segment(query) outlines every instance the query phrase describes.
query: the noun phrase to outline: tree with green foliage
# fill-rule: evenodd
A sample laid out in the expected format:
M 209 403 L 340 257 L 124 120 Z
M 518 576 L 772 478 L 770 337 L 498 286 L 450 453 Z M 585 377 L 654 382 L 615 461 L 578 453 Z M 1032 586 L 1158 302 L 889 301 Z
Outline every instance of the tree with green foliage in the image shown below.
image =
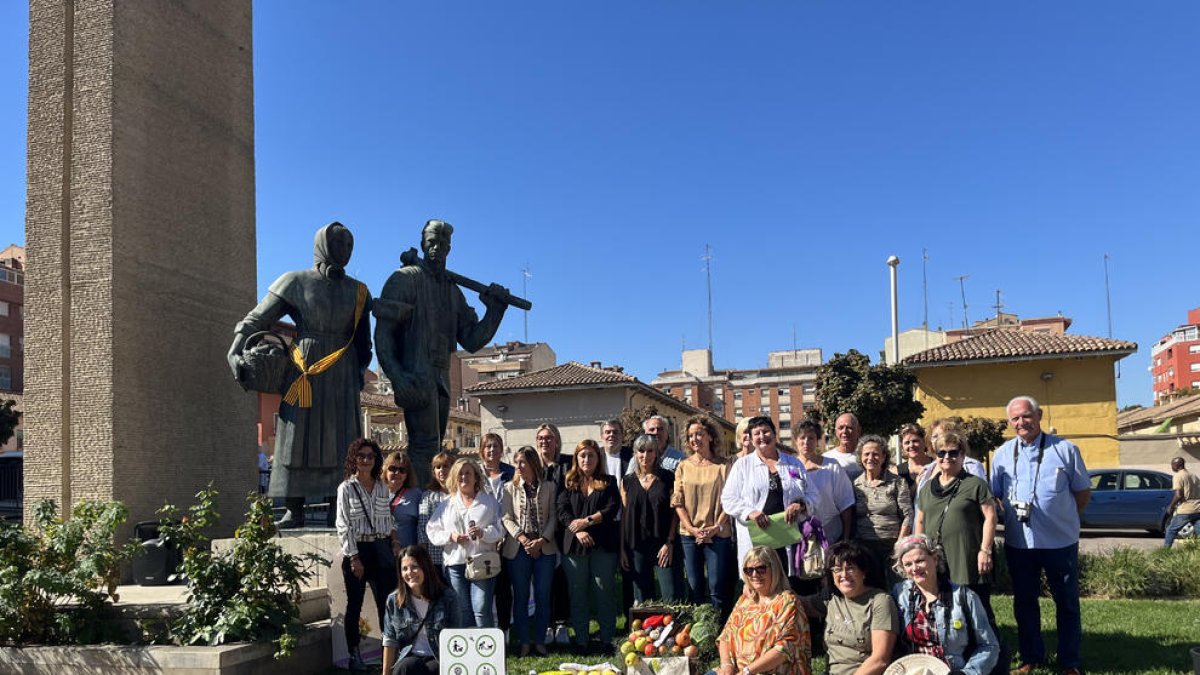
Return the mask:
M 971 450 L 971 455 L 977 459 L 989 457 L 992 452 L 1004 442 L 1004 432 L 1007 427 L 1007 421 L 975 416 L 969 416 L 965 418 L 958 416 L 944 418 L 944 421 L 952 424 L 965 438 Z
M 831 436 L 836 416 L 850 411 L 858 418 L 864 434 L 892 435 L 903 424 L 917 421 L 924 411 L 924 405 L 914 399 L 913 393 L 917 380 L 912 371 L 903 365 L 871 364 L 869 357 L 853 349 L 845 354 L 839 353 L 817 369 L 817 406 L 810 416 L 825 427 Z
M 15 400 L 10 399 L 8 400 L 0 401 L 0 445 L 7 443 L 13 436 L 23 413 L 15 409 L 16 404 Z

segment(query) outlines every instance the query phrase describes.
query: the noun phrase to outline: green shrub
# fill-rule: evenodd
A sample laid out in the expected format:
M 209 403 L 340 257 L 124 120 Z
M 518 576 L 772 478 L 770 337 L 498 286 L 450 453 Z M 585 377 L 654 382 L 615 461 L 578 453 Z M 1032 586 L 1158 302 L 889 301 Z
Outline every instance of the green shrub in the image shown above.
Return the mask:
M 71 519 L 65 520 L 59 516 L 55 502 L 44 499 L 33 506 L 33 527 L 27 530 L 10 523 L 0 523 L 0 644 L 86 644 L 116 640 L 120 635 L 115 623 L 110 620 L 111 600 L 115 600 L 120 567 L 138 549 L 135 543 L 115 544 L 115 531 L 127 518 L 127 509 L 119 502 L 80 501 L 72 510 Z
M 1114 598 L 1200 597 L 1200 544 L 1193 540 L 1182 542 L 1171 549 L 1136 550 L 1122 547 L 1103 554 L 1081 554 L 1081 595 Z
M 183 553 L 179 576 L 187 580 L 188 590 L 182 615 L 170 625 L 170 638 L 181 645 L 215 645 L 243 641 L 270 641 L 276 643 L 276 658 L 289 655 L 302 631 L 297 604 L 301 594 L 301 585 L 314 575 L 314 565 L 329 563 L 315 554 L 294 555 L 286 553 L 271 539 L 275 532 L 270 504 L 265 497 L 255 494 L 249 496 L 250 507 L 244 523 L 236 530 L 232 549 L 213 554 L 208 529 L 218 522 L 219 516 L 215 508 L 217 492 L 210 487 L 197 494 L 198 504 L 189 507 L 187 515 L 182 515 L 176 507 L 168 505 L 160 509 L 160 533 Z

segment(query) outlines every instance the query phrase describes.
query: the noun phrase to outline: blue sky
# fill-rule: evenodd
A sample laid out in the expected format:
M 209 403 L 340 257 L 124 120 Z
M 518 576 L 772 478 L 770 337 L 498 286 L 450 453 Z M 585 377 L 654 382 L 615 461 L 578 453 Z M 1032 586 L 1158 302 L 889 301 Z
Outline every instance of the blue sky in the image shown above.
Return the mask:
M 900 256 L 901 329 L 922 322 L 922 249 L 928 250 L 928 308 L 931 327 L 962 323 L 957 275 L 965 275 L 970 319 L 990 315 L 999 288 L 1006 310 L 1028 317 L 1062 313 L 1073 318 L 1072 333 L 1106 336 L 1103 255 L 1109 254 L 1114 337 L 1136 341 L 1142 349 L 1122 362 L 1119 404 L 1150 402 L 1149 347 L 1200 303 L 1194 262 L 1200 239 L 1200 4 L 1179 2 L 927 3 L 865 2 L 320 2 L 263 0 L 254 4 L 259 293 L 281 272 L 310 264 L 312 233 L 331 219 L 347 223 L 358 241 L 351 272 L 377 291 L 428 217 L 444 218 L 457 226 L 451 266 L 465 275 L 521 289 L 521 267 L 529 265 L 529 339 L 550 342 L 561 360 L 617 362 L 644 379 L 678 365 L 680 348 L 706 345 L 704 246 L 712 245 L 715 365 L 744 368 L 766 365 L 766 352 L 799 345 L 834 353 L 856 348 L 876 358 L 890 329 L 886 257 Z M 15 0 L 0 3 L 0 241 L 23 241 L 27 5 Z M 521 313 L 511 312 L 496 339 L 522 339 Z

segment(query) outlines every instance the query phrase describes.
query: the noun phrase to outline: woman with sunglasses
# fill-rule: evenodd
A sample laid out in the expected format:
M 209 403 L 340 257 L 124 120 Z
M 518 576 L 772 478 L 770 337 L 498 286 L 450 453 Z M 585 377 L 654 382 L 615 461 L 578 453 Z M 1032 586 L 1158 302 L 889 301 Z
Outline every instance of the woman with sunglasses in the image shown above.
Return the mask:
M 899 607 L 903 626 L 901 637 L 906 652 L 926 654 L 945 662 L 953 672 L 975 675 L 986 675 L 992 671 L 1000 654 L 999 644 L 980 599 L 969 589 L 951 582 L 943 572 L 934 542 L 924 535 L 918 534 L 898 540 L 894 553 L 896 570 L 906 579 L 894 587 L 892 595 Z
M 397 450 L 388 454 L 384 459 L 382 476 L 391 494 L 390 507 L 396 529 L 393 544 L 393 552 L 398 555 L 400 549 L 417 544 L 418 538 L 417 532 L 422 491 L 416 484 L 416 477 L 407 454 L 404 450 Z
M 775 551 L 765 546 L 755 546 L 747 552 L 742 569 L 744 589 L 718 638 L 717 646 L 721 661 L 716 675 L 739 675 L 763 673 L 786 675 L 806 675 L 810 673 L 810 638 L 806 616 L 801 610 L 797 597 L 789 590 L 786 574 Z
M 993 551 L 996 523 L 995 502 L 989 484 L 963 469 L 968 447 L 965 437 L 955 431 L 946 431 L 935 440 L 937 469 L 918 495 L 918 509 L 914 531 L 928 536 L 943 553 L 951 582 L 968 587 L 978 595 L 986 610 L 989 620 L 995 623 L 990 601 L 990 578 L 993 567 Z
M 379 445 L 372 440 L 361 438 L 351 443 L 347 451 L 343 482 L 338 486 L 335 524 L 343 559 L 341 565 L 347 600 L 344 628 L 347 647 L 350 654 L 350 670 L 361 670 L 364 666 L 359 649 L 360 638 L 359 623 L 366 586 L 370 585 L 378 612 L 379 626 L 383 625 L 383 611 L 387 597 L 396 588 L 397 580 L 391 542 L 395 535 L 395 524 L 389 508 L 390 493 L 386 484 L 380 477 L 383 458 Z
M 641 602 L 660 599 L 656 585 L 661 588 L 663 598 L 674 603 L 683 596 L 683 588 L 675 588 L 673 566 L 681 564 L 676 555 L 676 540 L 678 533 L 678 516 L 670 504 L 674 485 L 674 475 L 659 466 L 660 449 L 657 438 L 643 433 L 633 443 L 635 471 L 620 478 L 620 496 L 623 509 L 620 524 L 620 562 L 623 573 L 632 574 L 635 600 Z
M 889 594 L 881 588 L 884 582 L 877 574 L 872 553 L 855 541 L 842 541 L 832 546 L 827 557 L 829 586 L 832 597 L 821 595 L 807 596 L 803 599 L 819 615 L 825 615 L 825 640 L 828 654 L 830 675 L 879 675 L 889 666 L 899 627 L 898 609 Z

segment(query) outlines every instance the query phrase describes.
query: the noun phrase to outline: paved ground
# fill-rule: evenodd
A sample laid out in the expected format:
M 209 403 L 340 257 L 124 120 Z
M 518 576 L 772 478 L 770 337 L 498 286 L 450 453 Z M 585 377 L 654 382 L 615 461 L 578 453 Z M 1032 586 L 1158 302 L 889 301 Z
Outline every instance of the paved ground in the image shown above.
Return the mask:
M 1162 546 L 1163 540 L 1162 535 L 1153 535 L 1144 530 L 1106 530 L 1084 529 L 1081 535 L 1080 544 L 1082 552 L 1099 552 L 1118 547 L 1126 547 L 1138 549 L 1150 549 Z

